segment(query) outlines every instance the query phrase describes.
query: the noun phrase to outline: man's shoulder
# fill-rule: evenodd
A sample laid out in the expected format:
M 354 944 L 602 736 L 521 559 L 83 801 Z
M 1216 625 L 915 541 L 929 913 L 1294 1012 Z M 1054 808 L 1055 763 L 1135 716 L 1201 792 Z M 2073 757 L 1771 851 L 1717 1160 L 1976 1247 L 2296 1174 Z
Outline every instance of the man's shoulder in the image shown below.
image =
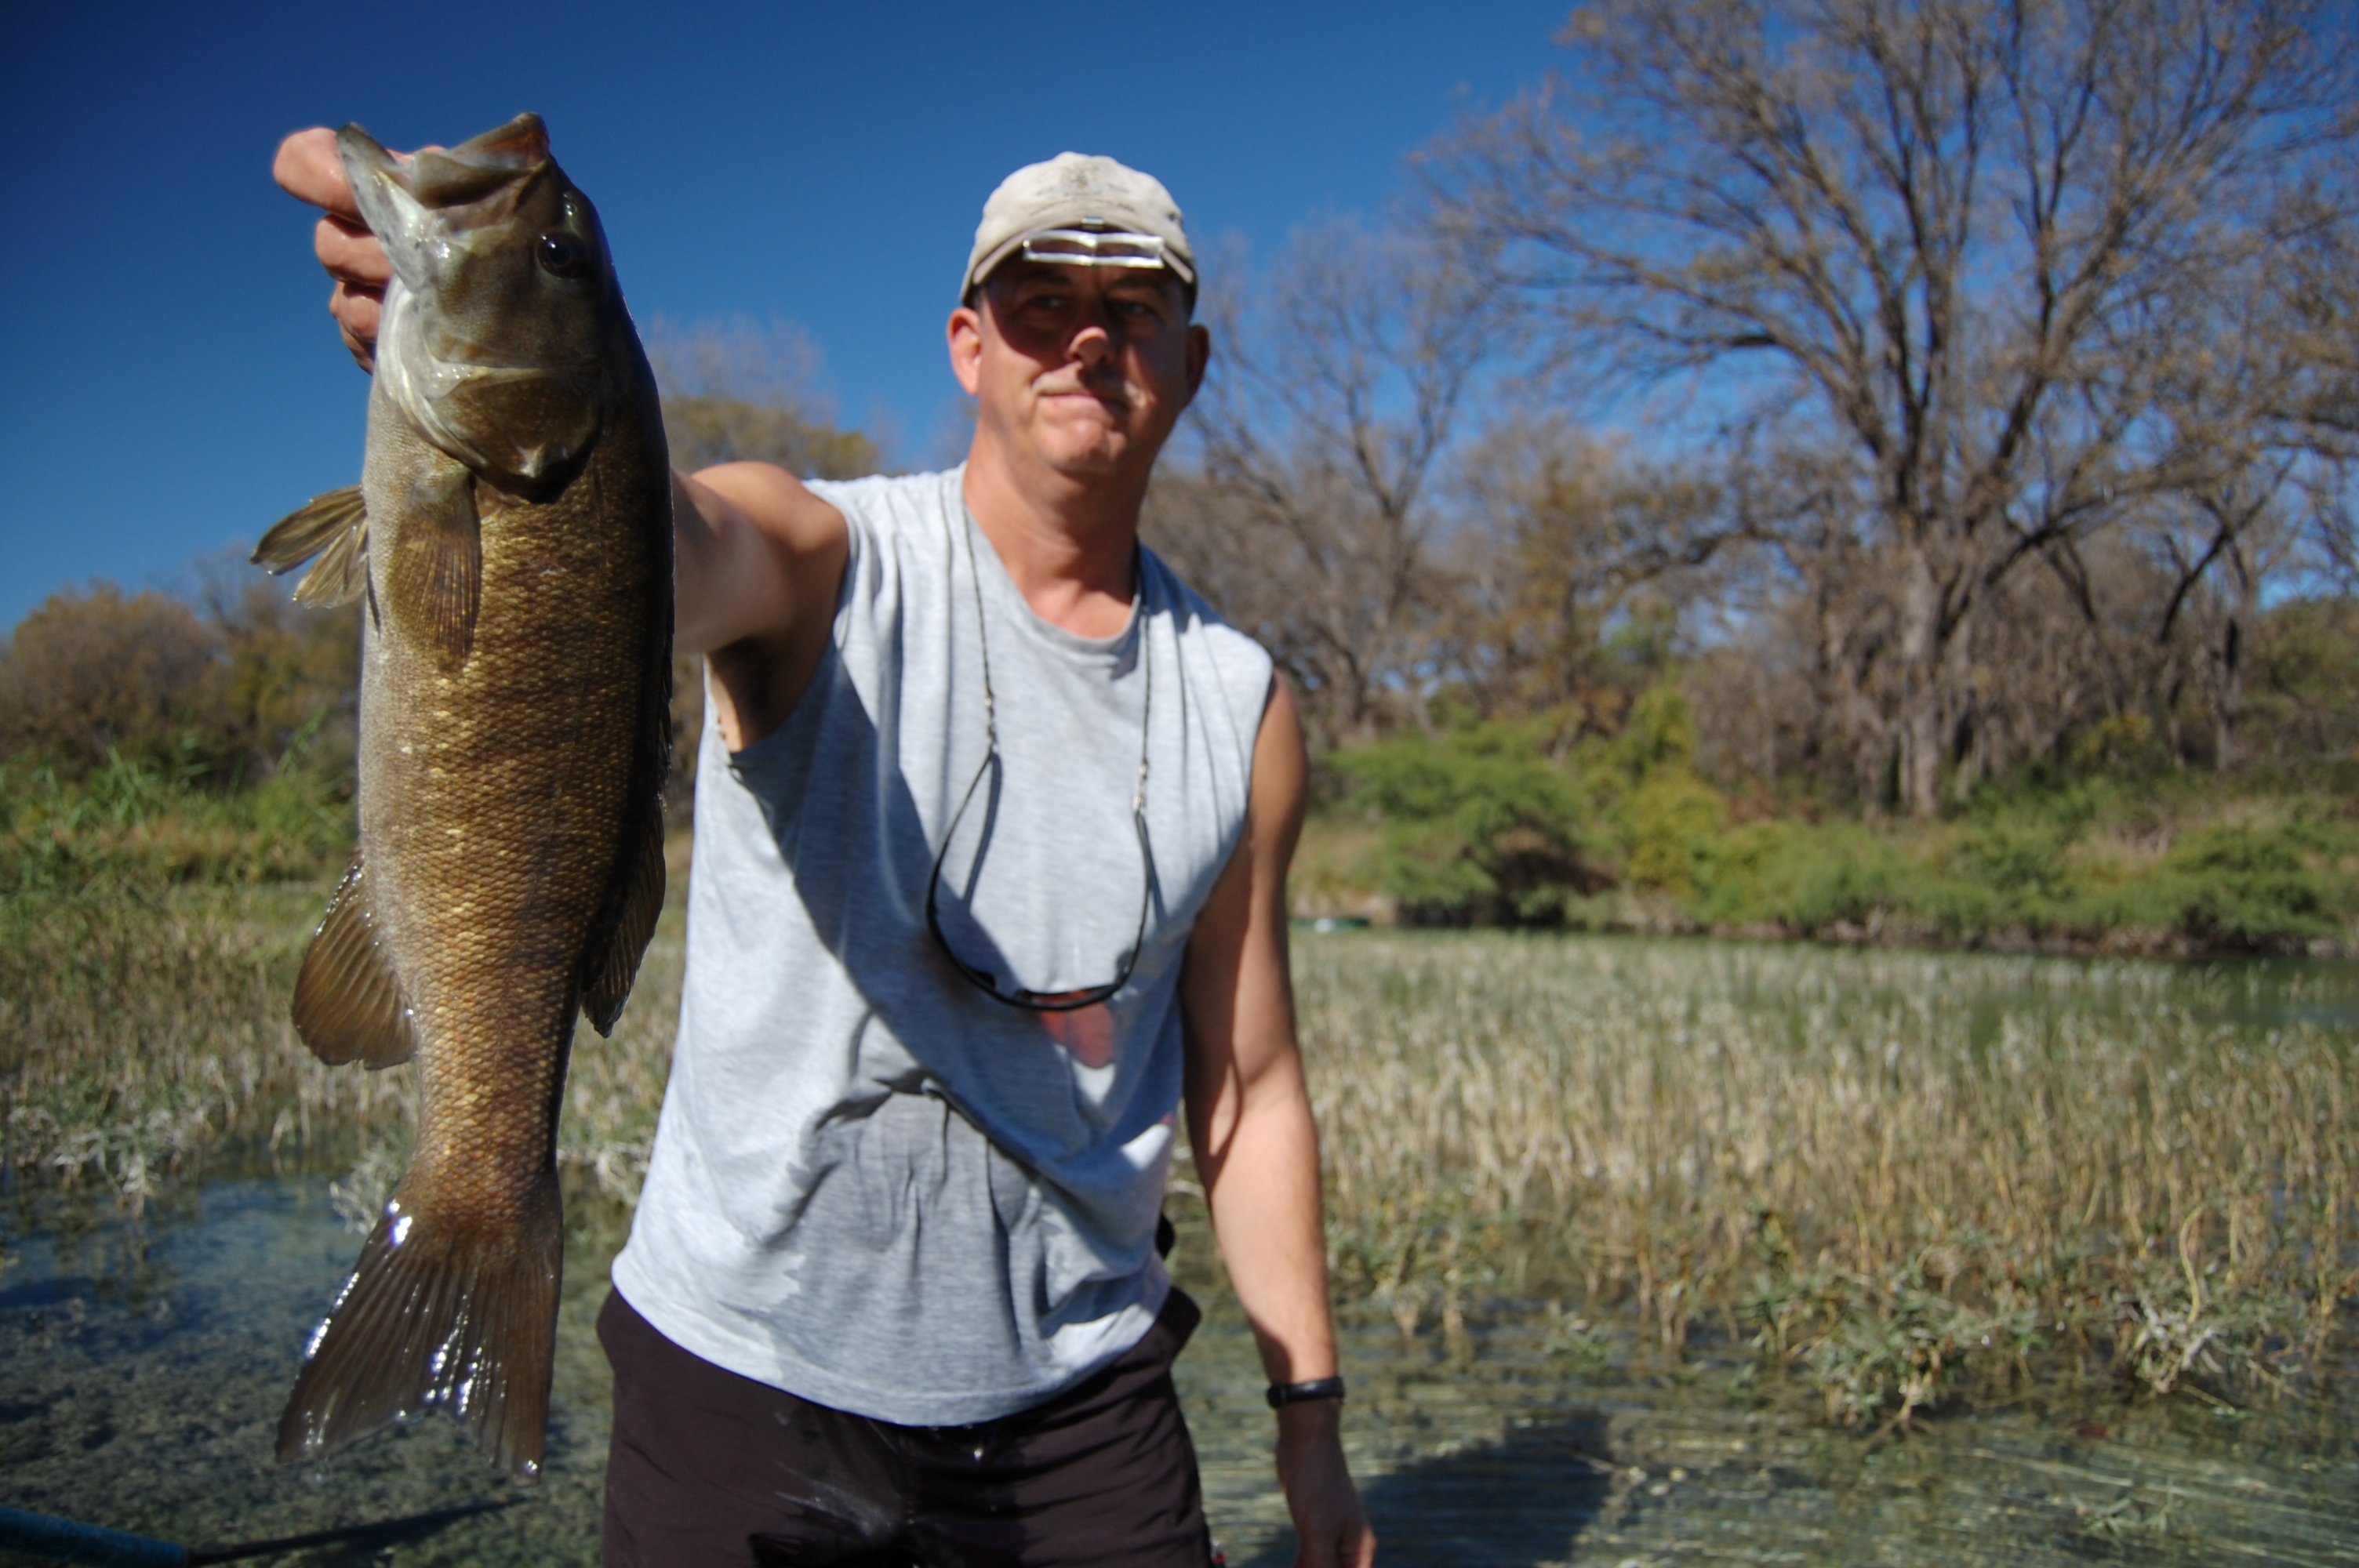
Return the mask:
M 1257 703 L 1272 675 L 1275 661 L 1260 642 L 1231 622 L 1147 546 L 1140 545 L 1143 570 L 1159 581 L 1155 598 L 1169 608 L 1174 632 L 1186 643 L 1202 648 L 1223 676 L 1223 684 L 1234 687 Z
M 1259 643 L 1230 622 L 1151 547 L 1141 542 L 1139 548 L 1143 572 L 1156 583 L 1155 599 L 1169 605 L 1182 632 L 1200 632 L 1226 640 L 1241 640 L 1258 648 Z
M 806 487 L 835 506 L 850 519 L 855 518 L 876 529 L 939 516 L 959 490 L 962 469 L 900 474 L 875 474 L 849 480 L 806 480 Z

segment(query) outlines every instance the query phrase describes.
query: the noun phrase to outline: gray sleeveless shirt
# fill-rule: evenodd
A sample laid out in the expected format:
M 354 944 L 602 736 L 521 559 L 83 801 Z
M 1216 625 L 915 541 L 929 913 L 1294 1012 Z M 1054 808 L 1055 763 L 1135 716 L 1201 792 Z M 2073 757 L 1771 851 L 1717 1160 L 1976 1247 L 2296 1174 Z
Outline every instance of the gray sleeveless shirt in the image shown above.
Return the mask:
M 708 721 L 700 754 L 684 991 L 677 1045 L 647 1179 L 614 1281 L 628 1302 L 674 1343 L 729 1370 L 827 1405 L 904 1424 L 962 1425 L 1016 1412 L 1069 1387 L 1126 1351 L 1152 1324 L 1169 1285 L 1151 1244 L 1175 1138 L 1183 1044 L 1177 981 L 1192 923 L 1239 840 L 1271 662 L 1142 549 L 1140 595 L 1126 630 L 1109 639 L 1080 638 L 1036 617 L 967 514 L 959 471 L 811 486 L 845 515 L 851 544 L 830 650 L 787 724 L 735 754 Z M 1145 939 L 1129 981 L 1108 1003 L 1066 1015 L 1018 1011 L 975 990 L 939 950 L 925 922 L 929 876 L 962 797 L 987 754 L 982 664 L 986 636 L 999 754 L 951 842 L 940 886 L 940 923 L 958 956 L 1011 990 L 1074 991 L 1112 979 L 1147 906 Z M 1132 816 L 1143 741 L 1151 880 Z

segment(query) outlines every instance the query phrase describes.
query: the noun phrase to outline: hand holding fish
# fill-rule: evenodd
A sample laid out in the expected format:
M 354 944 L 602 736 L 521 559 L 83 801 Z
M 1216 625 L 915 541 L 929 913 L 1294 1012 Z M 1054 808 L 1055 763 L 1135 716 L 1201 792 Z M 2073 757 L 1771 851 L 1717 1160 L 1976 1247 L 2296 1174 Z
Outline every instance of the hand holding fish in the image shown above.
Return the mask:
M 381 243 L 368 229 L 353 194 L 332 129 L 314 127 L 289 135 L 280 146 L 274 163 L 273 176 L 281 188 L 299 200 L 324 210 L 314 234 L 315 253 L 336 284 L 329 305 L 348 350 L 363 370 L 373 370 L 384 294 L 395 273 Z

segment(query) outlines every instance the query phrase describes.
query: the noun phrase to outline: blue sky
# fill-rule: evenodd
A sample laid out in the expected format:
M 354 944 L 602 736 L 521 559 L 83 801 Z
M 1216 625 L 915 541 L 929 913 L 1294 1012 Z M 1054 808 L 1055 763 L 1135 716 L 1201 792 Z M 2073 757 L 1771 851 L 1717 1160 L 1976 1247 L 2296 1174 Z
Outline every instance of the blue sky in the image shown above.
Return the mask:
M 93 577 L 164 587 L 191 557 L 247 540 L 309 495 L 357 477 L 366 384 L 335 342 L 304 211 L 269 181 L 271 153 L 288 130 L 356 119 L 394 147 L 461 139 L 528 108 L 545 114 L 560 160 L 599 204 L 635 314 L 788 319 L 817 342 L 843 421 L 882 429 L 904 461 L 928 458 L 957 393 L 944 364 L 940 329 L 984 196 L 1011 168 L 1069 149 L 1108 153 L 1156 173 L 1174 190 L 1201 250 L 1231 234 L 1266 253 L 1299 224 L 1345 212 L 1376 215 L 1401 189 L 1404 157 L 1451 121 L 1462 100 L 1495 103 L 1549 69 L 1563 0 L 1362 4 L 1040 9 L 940 5 L 15 5 L 0 27 L 0 621 L 6 628 L 60 585 Z

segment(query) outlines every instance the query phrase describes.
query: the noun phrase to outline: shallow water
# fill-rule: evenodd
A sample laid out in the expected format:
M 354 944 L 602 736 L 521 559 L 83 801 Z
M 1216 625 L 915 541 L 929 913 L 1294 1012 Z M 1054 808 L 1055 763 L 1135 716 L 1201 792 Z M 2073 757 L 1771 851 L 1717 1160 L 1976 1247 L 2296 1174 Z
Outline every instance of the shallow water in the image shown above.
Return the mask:
M 1667 1367 L 1625 1354 L 1621 1369 L 1575 1376 L 1551 1359 L 1538 1314 L 1507 1310 L 1451 1340 L 1403 1341 L 1388 1323 L 1346 1324 L 1353 1457 L 1392 1564 L 1903 1563 L 2359 1563 L 2359 1411 L 2347 1376 L 2306 1403 L 2229 1415 L 2189 1399 L 2131 1405 L 2096 1392 L 2076 1407 L 1950 1414 L 1908 1437 L 1875 1443 L 1813 1422 L 1804 1405 L 1751 1391 L 1735 1359 Z M 269 1452 L 302 1339 L 359 1249 L 318 1176 L 216 1180 L 174 1194 L 134 1223 L 103 1200 L 20 1195 L 0 1215 L 0 1502 L 201 1545 L 431 1513 L 475 1499 L 507 1501 L 498 1511 L 414 1526 L 391 1540 L 285 1556 L 288 1563 L 419 1564 L 594 1563 L 606 1418 L 604 1366 L 591 1331 L 614 1230 L 594 1226 L 571 1238 L 548 1472 L 528 1492 L 506 1487 L 441 1420 L 378 1438 L 321 1466 L 279 1467 Z M 1249 1337 L 1233 1303 L 1218 1294 L 1178 1374 L 1203 1465 L 1209 1508 L 1232 1563 L 1277 1568 L 1293 1556 L 1266 1452 L 1270 1427 Z M 1205 1238 L 1183 1232 L 1182 1267 Z

